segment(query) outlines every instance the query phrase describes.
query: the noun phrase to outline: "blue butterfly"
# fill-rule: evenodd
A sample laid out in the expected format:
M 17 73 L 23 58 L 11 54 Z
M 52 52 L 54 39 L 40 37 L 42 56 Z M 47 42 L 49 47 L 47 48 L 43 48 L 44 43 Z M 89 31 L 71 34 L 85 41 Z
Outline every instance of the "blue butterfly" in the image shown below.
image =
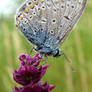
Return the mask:
M 83 11 L 85 7 L 86 1 L 87 0 L 28 0 L 24 2 L 18 10 L 17 14 L 16 15 L 16 25 L 18 28 L 24 35 L 28 40 L 28 41 L 36 46 L 35 50 L 39 52 L 39 53 L 43 55 L 43 54 L 47 56 L 51 55 L 55 57 L 57 57 L 61 55 L 62 53 L 62 51 L 60 55 L 60 50 L 58 48 L 60 44 L 62 44 L 73 28 L 74 26 L 77 22 L 82 14 Z

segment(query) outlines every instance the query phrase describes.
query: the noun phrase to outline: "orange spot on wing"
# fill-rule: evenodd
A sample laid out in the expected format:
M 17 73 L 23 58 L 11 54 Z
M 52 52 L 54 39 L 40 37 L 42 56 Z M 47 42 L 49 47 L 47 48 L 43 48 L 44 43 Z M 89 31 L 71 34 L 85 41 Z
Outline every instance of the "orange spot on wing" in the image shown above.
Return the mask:
M 27 9 L 25 9 L 24 12 L 27 13 L 30 11 Z
M 33 9 L 34 7 L 34 5 L 32 3 L 29 7 Z

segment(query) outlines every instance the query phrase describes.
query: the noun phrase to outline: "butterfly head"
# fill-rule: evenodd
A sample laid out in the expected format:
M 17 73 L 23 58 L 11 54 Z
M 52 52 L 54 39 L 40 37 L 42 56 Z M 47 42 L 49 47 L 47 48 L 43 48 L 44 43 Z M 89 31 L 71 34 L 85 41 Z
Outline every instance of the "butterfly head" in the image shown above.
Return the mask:
M 60 49 L 57 49 L 53 51 L 52 54 L 54 57 L 58 57 L 62 55 L 61 54 L 59 50 Z

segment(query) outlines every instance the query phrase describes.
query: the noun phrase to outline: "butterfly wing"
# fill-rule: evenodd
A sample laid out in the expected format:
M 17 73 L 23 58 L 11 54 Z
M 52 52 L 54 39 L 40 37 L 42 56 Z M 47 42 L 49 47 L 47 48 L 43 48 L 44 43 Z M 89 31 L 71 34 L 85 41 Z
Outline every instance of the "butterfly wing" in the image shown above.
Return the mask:
M 23 33 L 24 33 L 26 29 L 26 34 L 29 33 L 33 33 L 35 37 L 39 32 L 39 36 L 42 32 L 44 32 L 48 35 L 50 36 L 48 37 L 52 36 L 52 40 L 53 39 L 58 42 L 54 43 L 56 44 L 56 47 L 63 42 L 70 32 L 78 20 L 82 13 L 86 3 L 86 0 L 28 0 L 23 3 L 23 4 L 19 9 L 16 15 L 16 25 L 22 32 Z M 43 42 L 42 39 L 44 40 L 44 37 L 42 35 L 39 40 L 39 41 Z M 31 29 L 30 31 L 27 29 Z
M 17 14 L 16 15 L 16 20 L 15 18 L 16 22 L 16 25 L 20 30 L 26 37 L 30 42 L 36 45 L 41 45 L 43 42 L 45 38 L 45 32 L 46 34 L 45 29 L 46 24 L 45 15 L 45 10 L 43 6 L 41 5 L 43 5 L 42 2 L 44 1 L 32 0 L 28 0 L 24 2 L 18 10 Z M 42 30 L 43 28 L 44 30 L 44 31 Z
M 80 17 L 81 16 L 86 4 L 86 0 L 50 0 L 52 1 L 48 0 L 47 5 L 48 12 L 47 12 L 48 14 L 47 19 L 48 23 L 47 24 L 48 34 L 52 34 L 57 41 L 58 39 L 57 46 L 63 43 L 64 41 L 71 31 L 76 23 L 77 23 Z M 48 1 L 50 7 L 48 8 Z
M 86 4 L 86 0 L 62 0 L 64 1 L 62 5 L 61 6 L 61 12 L 63 12 L 63 13 L 61 16 L 60 20 L 60 24 L 58 28 L 58 34 L 56 39 L 59 39 L 59 44 L 62 44 L 73 28 L 78 21 L 80 17 L 81 16 Z M 62 10 L 63 8 L 63 11 Z

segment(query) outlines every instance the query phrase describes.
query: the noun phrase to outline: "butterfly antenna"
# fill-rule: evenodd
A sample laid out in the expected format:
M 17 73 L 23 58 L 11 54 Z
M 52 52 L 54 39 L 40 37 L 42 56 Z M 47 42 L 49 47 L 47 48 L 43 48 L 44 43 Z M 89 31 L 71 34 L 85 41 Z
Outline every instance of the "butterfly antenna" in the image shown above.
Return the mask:
M 72 71 L 72 72 L 76 72 L 71 65 L 71 62 L 64 52 L 61 54 L 63 54 L 66 60 Z
M 41 55 L 41 59 L 45 62 L 41 65 L 45 65 L 47 62 L 47 55 L 42 56 L 44 55 L 43 54 L 39 54 Z M 43 59 L 43 57 L 44 57 L 44 58 Z

